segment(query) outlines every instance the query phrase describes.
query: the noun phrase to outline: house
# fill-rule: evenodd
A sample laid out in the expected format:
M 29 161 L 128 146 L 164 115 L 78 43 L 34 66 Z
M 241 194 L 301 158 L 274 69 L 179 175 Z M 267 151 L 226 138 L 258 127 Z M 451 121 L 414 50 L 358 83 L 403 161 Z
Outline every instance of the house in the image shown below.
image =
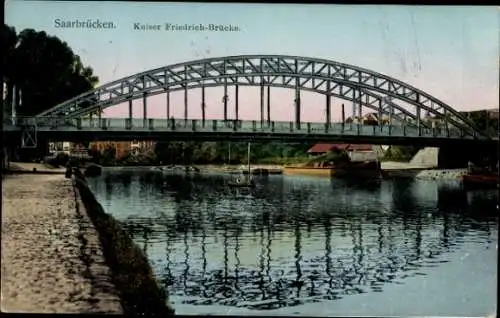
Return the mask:
M 372 161 L 377 160 L 383 155 L 383 151 L 381 150 L 380 146 L 375 146 L 367 144 L 353 144 L 339 143 L 333 144 L 319 143 L 311 147 L 307 152 L 309 156 L 316 156 L 325 154 L 332 151 L 338 150 L 347 152 L 352 161 Z
M 155 142 L 153 141 L 107 141 L 103 142 L 93 142 L 90 144 L 90 148 L 94 148 L 100 152 L 104 151 L 107 147 L 116 148 L 116 159 L 122 158 L 130 153 L 137 154 L 142 151 L 154 148 Z

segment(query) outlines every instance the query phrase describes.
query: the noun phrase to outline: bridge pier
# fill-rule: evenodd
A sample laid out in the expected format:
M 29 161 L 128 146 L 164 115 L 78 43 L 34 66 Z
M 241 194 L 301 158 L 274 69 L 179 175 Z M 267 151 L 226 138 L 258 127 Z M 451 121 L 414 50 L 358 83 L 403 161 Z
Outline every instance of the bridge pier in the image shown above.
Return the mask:
M 491 162 L 498 161 L 498 156 L 495 147 L 489 147 L 476 145 L 470 146 L 465 149 L 452 144 L 448 145 L 443 145 L 438 148 L 436 147 L 426 147 L 419 150 L 410 161 L 410 164 L 423 167 L 445 169 L 453 169 L 466 168 L 469 161 L 477 165 L 483 164 L 485 160 L 489 160 Z

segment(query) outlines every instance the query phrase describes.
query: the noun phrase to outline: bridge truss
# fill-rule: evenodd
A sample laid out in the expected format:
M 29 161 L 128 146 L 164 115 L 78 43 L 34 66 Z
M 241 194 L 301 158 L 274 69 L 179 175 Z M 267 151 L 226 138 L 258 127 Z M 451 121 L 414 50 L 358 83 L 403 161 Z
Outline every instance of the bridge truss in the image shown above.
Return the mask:
M 301 129 L 301 91 L 310 91 L 325 95 L 325 123 L 329 124 L 331 120 L 332 97 L 336 97 L 353 103 L 352 118 L 359 118 L 363 116 L 363 108 L 377 114 L 378 118 L 387 117 L 389 122 L 400 122 L 406 125 L 429 128 L 437 124 L 447 129 L 452 128 L 460 130 L 464 135 L 475 136 L 483 134 L 468 119 L 448 105 L 428 94 L 401 81 L 373 71 L 350 65 L 328 60 L 294 56 L 274 55 L 244 55 L 196 60 L 163 67 L 143 72 L 108 83 L 75 97 L 39 114 L 37 117 L 56 117 L 76 118 L 95 113 L 99 114 L 103 109 L 127 102 L 129 103 L 129 117 L 132 118 L 132 101 L 142 98 L 144 119 L 147 120 L 147 97 L 166 93 L 167 117 L 170 117 L 170 92 L 184 91 L 184 118 L 188 119 L 188 89 L 202 89 L 200 106 L 204 123 L 206 103 L 204 90 L 209 87 L 224 86 L 224 94 L 222 101 L 224 109 L 224 120 L 228 120 L 228 86 L 235 86 L 235 119 L 239 120 L 239 86 L 260 86 L 260 115 L 261 123 L 271 123 L 270 108 L 270 87 L 277 87 L 295 89 L 295 121 L 296 129 Z M 264 92 L 267 87 L 267 115 L 266 117 Z M 345 121 L 345 111 L 342 103 L 342 121 Z

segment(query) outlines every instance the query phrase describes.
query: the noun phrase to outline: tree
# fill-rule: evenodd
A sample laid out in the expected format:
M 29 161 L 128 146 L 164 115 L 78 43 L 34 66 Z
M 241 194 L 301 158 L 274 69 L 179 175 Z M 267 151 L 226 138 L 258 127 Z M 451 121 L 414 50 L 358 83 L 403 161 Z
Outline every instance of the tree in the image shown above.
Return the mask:
M 4 58 L 3 63 L 4 75 L 3 79 L 7 86 L 7 96 L 6 100 L 9 105 L 12 100 L 14 86 L 22 91 L 22 104 L 18 111 L 20 115 L 30 116 L 38 114 L 58 104 L 82 93 L 91 90 L 98 82 L 98 77 L 93 74 L 92 68 L 83 65 L 79 56 L 75 55 L 67 43 L 54 36 L 50 36 L 43 31 L 39 32 L 32 29 L 26 29 L 17 34 L 14 28 L 4 24 L 2 33 L 4 43 L 2 47 Z M 90 106 L 93 100 L 77 106 L 84 108 Z

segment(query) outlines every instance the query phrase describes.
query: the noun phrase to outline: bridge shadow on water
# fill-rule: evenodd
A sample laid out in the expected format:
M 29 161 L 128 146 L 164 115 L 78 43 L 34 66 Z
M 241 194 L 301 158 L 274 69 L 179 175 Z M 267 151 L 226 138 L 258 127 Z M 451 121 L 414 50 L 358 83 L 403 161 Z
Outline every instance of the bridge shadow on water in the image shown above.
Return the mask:
M 467 242 L 490 242 L 496 239 L 498 224 L 494 203 L 499 198 L 492 193 L 464 191 L 459 184 L 404 180 L 393 181 L 377 180 L 364 183 L 352 180 L 331 180 L 297 177 L 271 176 L 257 179 L 257 187 L 253 189 L 227 188 L 228 177 L 221 175 L 163 175 L 159 173 L 127 173 L 107 172 L 101 178 L 88 180 L 91 186 L 109 213 L 119 219 L 133 238 L 145 251 L 152 263 L 160 281 L 167 286 L 172 296 L 186 304 L 235 306 L 263 310 L 340 298 L 353 294 L 382 292 L 385 284 L 403 284 L 408 277 L 423 276 L 448 261 L 448 256 Z

